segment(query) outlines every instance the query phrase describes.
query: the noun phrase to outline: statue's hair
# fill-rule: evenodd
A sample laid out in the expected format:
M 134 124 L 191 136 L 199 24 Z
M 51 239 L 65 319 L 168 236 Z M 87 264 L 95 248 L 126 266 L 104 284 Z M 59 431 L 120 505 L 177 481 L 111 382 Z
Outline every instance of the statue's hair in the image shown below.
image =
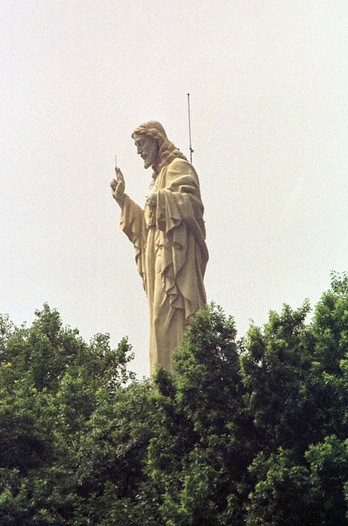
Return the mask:
M 172 162 L 175 158 L 179 158 L 187 160 L 183 153 L 170 141 L 168 139 L 165 131 L 162 125 L 157 121 L 150 121 L 139 126 L 134 130 L 132 134 L 132 139 L 136 135 L 142 135 L 153 138 L 157 143 L 159 147 L 159 163 L 155 166 L 152 167 L 157 174 L 165 166 Z

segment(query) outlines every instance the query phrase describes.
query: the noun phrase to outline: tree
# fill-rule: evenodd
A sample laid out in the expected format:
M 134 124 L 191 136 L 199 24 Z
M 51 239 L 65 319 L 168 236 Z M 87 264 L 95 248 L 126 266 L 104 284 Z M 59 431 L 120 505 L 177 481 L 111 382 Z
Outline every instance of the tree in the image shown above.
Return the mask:
M 221 309 L 213 306 L 197 314 L 192 320 L 183 346 L 177 353 L 174 360 L 176 376 L 158 370 L 156 381 L 158 404 L 161 409 L 159 423 L 160 427 L 150 444 L 147 471 L 149 478 L 157 492 L 162 524 L 179 525 L 242 524 L 242 503 L 247 467 L 252 458 L 243 441 L 242 428 L 245 433 L 252 432 L 252 423 L 243 406 L 244 387 L 240 380 L 240 368 L 235 326 L 232 318 L 227 318 Z
M 244 381 L 249 390 L 248 399 L 249 411 L 253 414 L 256 427 L 261 430 L 259 450 L 249 469 L 254 481 L 247 506 L 246 522 L 247 526 L 264 525 L 345 525 L 347 520 L 347 436 L 348 428 L 347 409 L 348 395 L 347 368 L 348 292 L 345 278 L 341 282 L 336 275 L 328 292 L 323 295 L 315 310 L 312 323 L 304 325 L 304 317 L 308 309 L 306 305 L 297 312 L 286 306 L 280 316 L 272 313 L 264 332 L 254 327 L 250 329 L 245 353 L 242 357 Z
M 89 421 L 103 399 L 111 400 L 118 389 L 135 376 L 127 371 L 130 347 L 124 339 L 115 352 L 110 349 L 108 335 L 97 335 L 88 346 L 79 336 L 77 330 L 63 328 L 59 313 L 45 305 L 43 310 L 37 313 L 37 318 L 29 329 L 24 326 L 16 329 L 6 316 L 0 319 L 0 390 L 1 394 L 0 409 L 0 523 L 6 525 L 29 525 L 68 524 L 75 511 L 80 509 L 83 499 L 76 471 L 80 440 L 86 430 Z
M 270 312 L 269 320 L 262 329 L 252 324 L 245 339 L 237 340 L 234 320 L 213 304 L 192 317 L 182 346 L 175 355 L 175 375 L 159 368 L 151 381 L 137 382 L 128 367 L 131 356 L 127 339 L 122 340 L 116 350 L 110 349 L 108 335 L 96 335 L 88 345 L 79 337 L 78 331 L 63 327 L 59 314 L 45 305 L 30 328 L 13 326 L 7 317 L 0 317 L 0 525 L 22 525 L 175 526 L 342 526 L 347 523 L 348 485 L 348 277 L 333 274 L 331 289 L 323 294 L 309 323 L 307 318 L 310 308 L 307 301 L 299 310 L 284 306 L 281 313 Z

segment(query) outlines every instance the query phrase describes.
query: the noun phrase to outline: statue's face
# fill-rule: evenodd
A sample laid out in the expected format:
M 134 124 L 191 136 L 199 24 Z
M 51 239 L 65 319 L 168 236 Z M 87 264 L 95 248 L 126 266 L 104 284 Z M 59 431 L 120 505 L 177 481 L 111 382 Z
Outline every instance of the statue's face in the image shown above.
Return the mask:
M 144 168 L 146 169 L 155 164 L 158 159 L 159 151 L 159 147 L 156 141 L 152 137 L 146 136 L 140 134 L 134 136 L 134 142 L 136 146 L 137 152 L 142 158 L 144 162 Z

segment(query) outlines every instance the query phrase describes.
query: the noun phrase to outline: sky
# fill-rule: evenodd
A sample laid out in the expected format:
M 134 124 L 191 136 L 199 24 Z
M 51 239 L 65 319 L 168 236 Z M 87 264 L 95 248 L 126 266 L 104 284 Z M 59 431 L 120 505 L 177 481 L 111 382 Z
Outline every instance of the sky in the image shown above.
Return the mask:
M 136 354 L 131 366 L 140 379 L 149 375 L 147 302 L 135 265 L 132 245 L 119 228 L 119 210 L 108 185 L 114 174 L 115 155 L 125 177 L 127 193 L 142 206 L 151 178 L 151 170 L 145 171 L 131 139 L 132 129 L 149 120 L 161 121 L 170 140 L 188 156 L 189 150 L 187 93 L 190 93 L 193 162 L 200 179 L 210 256 L 205 282 L 209 302 L 213 301 L 235 319 L 239 338 L 245 334 L 252 320 L 259 327 L 267 323 L 269 310 L 280 311 L 284 303 L 298 309 L 308 297 L 313 308 L 330 284 L 330 271 L 348 271 L 348 4 L 346 0 L 161 0 L 1 0 L 0 33 L 0 313 L 7 314 L 15 324 L 31 323 L 45 302 L 60 312 L 64 324 L 77 329 L 87 342 L 97 333 L 109 333 L 113 348 L 126 335 Z

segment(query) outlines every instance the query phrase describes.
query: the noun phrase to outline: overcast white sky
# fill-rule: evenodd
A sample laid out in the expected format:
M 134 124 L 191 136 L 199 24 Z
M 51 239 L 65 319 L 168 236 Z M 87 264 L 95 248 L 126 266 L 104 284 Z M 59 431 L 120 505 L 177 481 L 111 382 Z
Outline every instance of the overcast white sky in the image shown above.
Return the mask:
M 0 23 L 0 176 L 0 313 L 8 313 L 15 323 L 32 322 L 35 309 L 40 309 L 45 301 L 59 310 L 66 326 L 77 327 L 86 340 L 98 332 L 110 332 L 113 346 L 126 334 L 136 354 L 133 366 L 139 378 L 148 375 L 148 319 L 146 299 L 134 263 L 133 247 L 119 229 L 119 209 L 110 194 L 109 182 L 113 175 L 115 153 L 126 180 L 128 193 L 142 205 L 151 177 L 136 153 L 130 134 L 137 125 L 153 118 L 162 122 L 170 139 L 188 155 L 187 92 L 191 94 L 193 162 L 200 177 L 210 255 L 206 278 L 208 299 L 221 305 L 235 319 L 240 337 L 246 332 L 251 318 L 260 326 L 267 321 L 269 309 L 280 310 L 284 302 L 298 308 L 306 297 L 314 305 L 329 286 L 331 270 L 348 270 L 348 2 L 344 0 L 141 0 L 2 0 Z

